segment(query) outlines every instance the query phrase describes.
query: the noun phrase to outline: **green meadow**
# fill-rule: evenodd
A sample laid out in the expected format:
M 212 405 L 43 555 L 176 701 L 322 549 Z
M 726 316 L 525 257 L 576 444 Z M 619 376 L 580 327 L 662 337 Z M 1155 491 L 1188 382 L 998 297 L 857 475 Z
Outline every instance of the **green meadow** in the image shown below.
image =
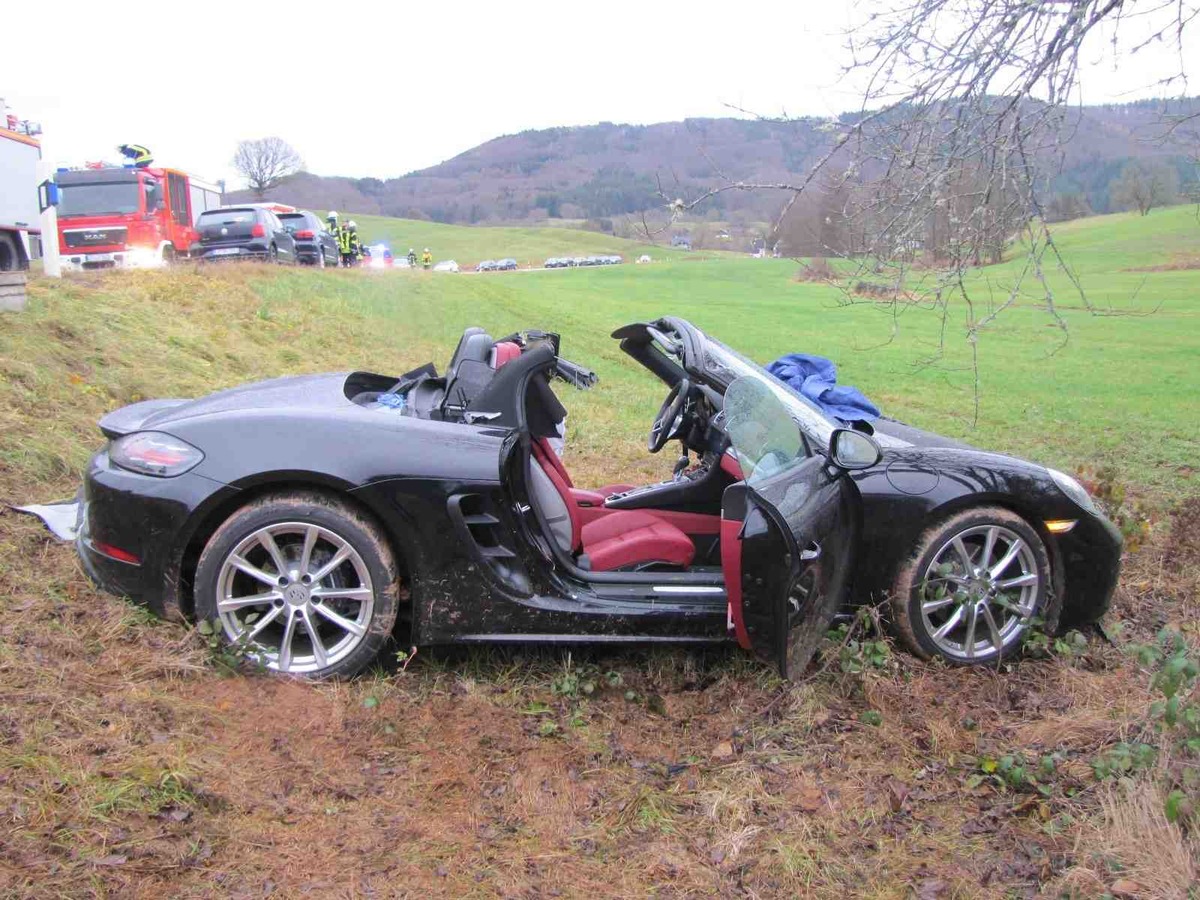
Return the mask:
M 1200 466 L 1200 298 L 1200 226 L 1192 207 L 1175 207 L 1140 216 L 1124 214 L 1070 222 L 1055 229 L 1062 254 L 1084 291 L 1081 295 L 1066 272 L 1053 265 L 1046 273 L 1066 332 L 1047 311 L 1039 286 L 1027 278 L 1021 297 L 978 336 L 978 416 L 972 349 L 966 338 L 966 306 L 956 299 L 951 306 L 943 340 L 940 315 L 917 305 L 898 312 L 888 304 L 851 303 L 833 286 L 796 280 L 795 261 L 669 254 L 653 265 L 458 276 L 423 273 L 286 273 L 256 282 L 255 289 L 269 304 L 303 293 L 313 302 L 350 301 L 367 316 L 376 317 L 398 350 L 414 342 L 435 347 L 434 361 L 443 362 L 463 327 L 478 323 L 496 335 L 528 327 L 561 332 L 565 356 L 595 368 L 602 381 L 591 393 L 563 396 L 572 414 L 572 449 L 589 468 L 612 458 L 637 462 L 642 434 L 660 399 L 661 387 L 625 360 L 608 334 L 622 324 L 668 314 L 682 316 L 762 363 L 796 350 L 828 356 L 838 363 L 841 381 L 861 387 L 890 416 L 987 447 L 1075 470 L 1111 466 L 1123 480 L 1157 493 L 1194 490 L 1193 470 Z M 1017 249 L 1012 261 L 979 270 L 969 284 L 978 316 L 1007 300 L 1021 259 Z M 554 229 L 516 230 L 530 241 L 590 239 Z M 436 226 L 461 240 L 493 230 Z M 347 348 L 346 366 L 380 366 Z M 559 245 L 538 245 L 537 255 L 553 255 Z

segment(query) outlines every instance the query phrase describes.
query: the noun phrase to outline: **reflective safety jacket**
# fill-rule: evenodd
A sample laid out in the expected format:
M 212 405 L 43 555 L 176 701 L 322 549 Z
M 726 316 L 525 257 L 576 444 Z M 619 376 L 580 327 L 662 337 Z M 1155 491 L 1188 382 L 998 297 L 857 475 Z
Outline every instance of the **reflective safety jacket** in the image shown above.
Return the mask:
M 356 241 L 354 234 L 344 227 L 340 227 L 337 236 L 339 248 L 340 252 L 344 255 L 348 255 L 354 252 L 354 245 Z
M 430 252 L 427 251 L 422 254 L 422 264 L 428 266 L 432 261 L 432 256 Z

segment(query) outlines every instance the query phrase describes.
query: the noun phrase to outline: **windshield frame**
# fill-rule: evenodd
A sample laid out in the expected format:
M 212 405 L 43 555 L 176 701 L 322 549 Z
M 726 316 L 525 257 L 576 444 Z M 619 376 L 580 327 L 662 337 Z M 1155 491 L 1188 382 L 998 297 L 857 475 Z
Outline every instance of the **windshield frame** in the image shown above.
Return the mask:
M 811 443 L 824 452 L 828 447 L 834 431 L 845 426 L 826 413 L 810 400 L 759 365 L 719 340 L 686 323 L 702 342 L 703 359 L 689 362 L 719 386 L 723 394 L 737 377 L 753 377 L 765 384 L 780 400 Z

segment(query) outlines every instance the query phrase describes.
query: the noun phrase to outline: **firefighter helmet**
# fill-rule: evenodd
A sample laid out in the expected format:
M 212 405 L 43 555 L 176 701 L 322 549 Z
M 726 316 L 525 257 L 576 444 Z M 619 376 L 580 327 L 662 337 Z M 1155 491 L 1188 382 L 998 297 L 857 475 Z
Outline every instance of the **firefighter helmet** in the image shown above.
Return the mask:
M 347 227 L 351 230 L 355 230 L 357 226 L 355 222 L 352 220 L 348 222 Z

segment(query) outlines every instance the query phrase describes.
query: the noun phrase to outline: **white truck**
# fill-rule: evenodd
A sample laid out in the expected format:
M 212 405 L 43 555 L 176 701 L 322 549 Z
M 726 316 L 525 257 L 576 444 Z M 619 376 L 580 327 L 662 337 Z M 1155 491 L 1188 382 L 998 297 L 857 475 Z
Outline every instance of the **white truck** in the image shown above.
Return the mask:
M 35 136 L 40 129 L 9 114 L 4 101 L 0 98 L 0 271 L 28 269 L 30 260 L 41 255 L 41 220 L 38 195 L 38 180 L 41 155 L 40 143 Z

